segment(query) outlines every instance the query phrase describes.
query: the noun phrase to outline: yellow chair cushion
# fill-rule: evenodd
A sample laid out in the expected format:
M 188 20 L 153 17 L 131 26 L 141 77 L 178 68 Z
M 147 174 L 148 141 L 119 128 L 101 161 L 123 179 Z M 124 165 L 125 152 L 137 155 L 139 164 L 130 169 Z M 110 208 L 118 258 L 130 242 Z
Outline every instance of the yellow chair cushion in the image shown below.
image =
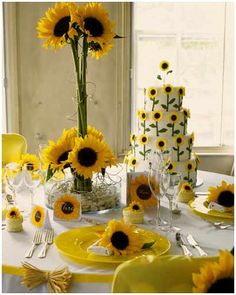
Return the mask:
M 192 272 L 199 272 L 201 266 L 210 261 L 217 261 L 219 257 L 193 257 L 195 258 L 177 255 L 169 255 L 157 257 L 149 255 L 150 256 L 142 256 L 126 262 L 118 266 L 114 274 L 112 289 L 112 293 L 191 293 L 193 285 L 192 278 Z

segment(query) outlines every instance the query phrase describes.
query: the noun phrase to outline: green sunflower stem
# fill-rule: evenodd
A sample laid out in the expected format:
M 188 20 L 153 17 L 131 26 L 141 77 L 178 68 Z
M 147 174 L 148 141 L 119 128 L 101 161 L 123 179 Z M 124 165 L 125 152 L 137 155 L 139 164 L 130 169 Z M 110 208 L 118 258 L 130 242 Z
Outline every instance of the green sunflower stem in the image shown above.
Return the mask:
M 179 160 L 179 146 L 177 146 L 177 160 L 179 163 L 180 158 Z
M 159 136 L 158 123 L 157 121 L 156 124 L 156 136 Z
M 154 111 L 155 101 L 155 99 L 153 99 L 152 110 L 153 111 Z
M 189 153 L 189 160 L 191 157 L 191 153 L 190 144 L 188 145 L 189 149 L 188 151 Z
M 169 94 L 167 94 L 167 111 L 169 111 Z
M 186 125 L 187 121 L 185 117 L 184 120 L 184 124 L 183 128 L 184 126 L 183 131 L 184 136 L 186 133 Z
M 146 160 L 146 145 L 144 143 L 144 150 L 143 148 L 144 156 L 144 160 Z
M 172 125 L 172 136 L 174 136 L 174 122 Z
M 178 111 L 180 111 L 180 94 L 178 97 Z
M 92 189 L 92 182 L 90 178 L 86 179 L 82 176 L 79 175 L 75 173 L 74 176 L 74 190 L 76 193 L 83 192 L 90 192 Z

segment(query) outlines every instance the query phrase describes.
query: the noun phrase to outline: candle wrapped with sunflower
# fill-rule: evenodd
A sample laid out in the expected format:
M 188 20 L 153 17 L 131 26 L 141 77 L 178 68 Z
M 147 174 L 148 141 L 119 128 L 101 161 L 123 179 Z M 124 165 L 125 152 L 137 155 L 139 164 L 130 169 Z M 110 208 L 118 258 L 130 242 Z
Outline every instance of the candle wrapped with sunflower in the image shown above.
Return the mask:
M 116 159 L 111 150 L 103 138 L 103 134 L 94 128 L 88 126 L 87 107 L 87 92 L 86 88 L 87 60 L 89 54 L 94 58 L 98 59 L 104 56 L 112 49 L 114 38 L 119 37 L 113 32 L 114 24 L 109 18 L 107 10 L 100 3 L 91 3 L 80 5 L 70 2 L 61 2 L 55 4 L 53 8 L 50 8 L 46 11 L 45 16 L 40 19 L 37 26 L 38 37 L 46 40 L 43 45 L 44 48 L 60 49 L 67 45 L 71 47 L 74 64 L 76 80 L 76 92 L 75 92 L 77 112 L 77 127 L 68 130 L 64 130 L 62 136 L 56 141 L 50 141 L 48 146 L 43 152 L 43 156 L 44 162 L 47 168 L 47 181 L 57 172 L 70 167 L 74 180 L 74 190 L 78 192 L 83 191 L 92 191 L 92 177 L 95 172 L 104 172 L 106 167 L 116 164 Z

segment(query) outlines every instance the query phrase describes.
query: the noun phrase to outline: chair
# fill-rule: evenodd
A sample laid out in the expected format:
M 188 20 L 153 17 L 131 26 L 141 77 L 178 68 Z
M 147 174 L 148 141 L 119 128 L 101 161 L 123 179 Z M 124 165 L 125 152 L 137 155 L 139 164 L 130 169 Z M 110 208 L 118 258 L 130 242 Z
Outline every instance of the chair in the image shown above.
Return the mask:
M 13 133 L 10 133 L 6 134 L 2 134 L 2 164 L 3 168 L 7 163 L 14 162 L 16 162 L 20 160 L 21 155 L 27 152 L 27 143 L 25 137 L 19 134 Z
M 112 286 L 112 292 L 115 293 L 191 293 L 193 285 L 192 278 L 192 272 L 199 272 L 200 267 L 206 262 L 211 261 L 217 261 L 218 257 L 197 257 L 191 258 L 186 256 L 174 255 L 167 255 L 158 257 L 156 256 L 149 255 L 147 256 L 141 256 L 128 261 L 118 266 L 114 274 Z

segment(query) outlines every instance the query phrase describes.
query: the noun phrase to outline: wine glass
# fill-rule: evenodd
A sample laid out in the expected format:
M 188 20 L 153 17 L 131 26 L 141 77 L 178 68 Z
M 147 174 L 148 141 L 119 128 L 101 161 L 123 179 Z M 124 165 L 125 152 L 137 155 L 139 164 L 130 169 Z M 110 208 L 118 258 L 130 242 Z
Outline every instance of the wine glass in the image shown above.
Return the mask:
M 153 167 L 162 171 L 163 171 L 165 167 L 165 163 L 171 160 L 172 154 L 172 149 L 170 148 L 166 148 L 166 149 L 162 151 L 158 150 L 157 149 L 154 153 L 154 161 L 152 163 Z
M 169 207 L 170 219 L 168 227 L 166 227 L 166 230 L 169 231 L 174 231 L 181 230 L 178 228 L 173 226 L 173 217 L 172 213 L 173 201 L 176 197 L 180 181 L 181 181 L 181 174 L 179 173 L 170 174 L 168 171 L 164 171 L 162 172 L 161 181 L 161 186 L 163 193 L 168 199 L 169 203 Z

